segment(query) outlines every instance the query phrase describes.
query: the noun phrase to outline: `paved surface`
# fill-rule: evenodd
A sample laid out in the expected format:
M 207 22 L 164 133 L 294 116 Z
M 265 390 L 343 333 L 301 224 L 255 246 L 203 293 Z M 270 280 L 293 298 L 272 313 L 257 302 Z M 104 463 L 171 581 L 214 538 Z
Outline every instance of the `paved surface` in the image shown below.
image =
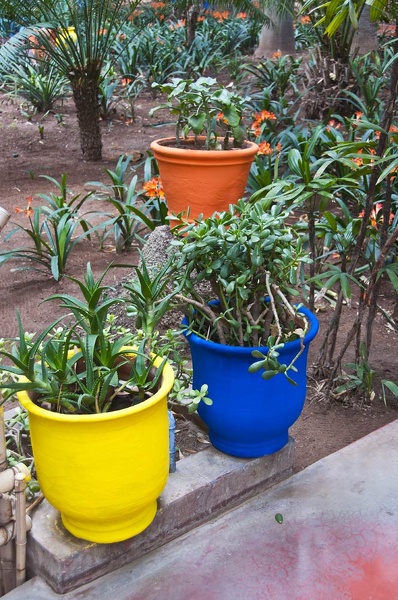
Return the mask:
M 39 578 L 6 595 L 7 600 L 54 600 L 61 597 L 70 600 L 268 600 L 398 600 L 398 420 L 322 460 L 226 514 L 134 562 L 79 589 L 61 596 L 54 593 Z M 274 517 L 279 514 L 283 516 L 282 524 Z

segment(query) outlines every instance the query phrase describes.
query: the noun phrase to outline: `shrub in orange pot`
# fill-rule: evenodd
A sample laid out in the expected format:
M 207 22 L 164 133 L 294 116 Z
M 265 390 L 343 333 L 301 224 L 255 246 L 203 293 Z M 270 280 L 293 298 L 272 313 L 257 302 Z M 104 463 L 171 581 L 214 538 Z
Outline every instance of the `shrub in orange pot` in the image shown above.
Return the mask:
M 161 92 L 167 94 L 167 102 L 153 109 L 152 113 L 160 109 L 167 109 L 177 117 L 175 138 L 165 138 L 152 142 L 151 149 L 157 161 L 167 204 L 171 215 L 181 214 L 190 220 L 194 220 L 201 214 L 206 218 L 217 212 L 224 211 L 242 197 L 246 186 L 251 164 L 259 148 L 256 144 L 247 140 L 247 131 L 243 124 L 243 113 L 248 100 L 229 88 L 219 84 L 215 79 L 201 76 L 198 80 L 173 78 L 170 83 L 162 85 L 154 84 Z

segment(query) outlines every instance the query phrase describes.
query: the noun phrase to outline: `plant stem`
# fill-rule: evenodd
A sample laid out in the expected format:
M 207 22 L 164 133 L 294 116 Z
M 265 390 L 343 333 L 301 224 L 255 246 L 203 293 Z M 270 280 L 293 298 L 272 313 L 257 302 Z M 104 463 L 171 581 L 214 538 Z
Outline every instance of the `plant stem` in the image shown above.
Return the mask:
M 202 303 L 191 298 L 189 298 L 181 294 L 176 294 L 175 298 L 181 301 L 185 304 L 190 304 L 196 307 L 202 311 L 210 317 L 212 323 L 216 328 L 220 343 L 222 344 L 226 344 L 226 339 L 219 319 L 215 312 L 212 310 L 208 304 Z

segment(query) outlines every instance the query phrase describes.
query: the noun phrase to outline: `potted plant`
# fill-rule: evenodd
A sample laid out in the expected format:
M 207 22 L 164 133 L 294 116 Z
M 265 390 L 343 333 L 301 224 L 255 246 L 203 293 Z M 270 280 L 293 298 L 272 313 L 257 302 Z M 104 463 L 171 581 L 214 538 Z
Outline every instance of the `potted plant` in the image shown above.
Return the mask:
M 172 115 L 177 115 L 175 138 L 162 138 L 151 143 L 151 149 L 157 162 L 168 208 L 171 215 L 182 215 L 186 218 L 193 220 L 201 214 L 205 217 L 225 210 L 243 196 L 251 165 L 258 148 L 256 144 L 247 140 L 247 132 L 243 124 L 243 114 L 248 98 L 244 98 L 228 86 L 221 85 L 213 78 L 201 76 L 198 80 L 174 78 L 167 84 L 152 84 L 161 92 L 167 94 L 167 101 L 152 110 L 151 114 L 160 109 L 168 109 Z
M 172 244 L 177 247 L 174 254 L 175 272 L 182 290 L 175 296 L 187 316 L 183 322 L 193 361 L 193 388 L 199 390 L 203 384 L 208 384 L 208 395 L 214 402 L 198 404 L 198 412 L 209 428 L 210 439 L 215 447 L 228 454 L 243 457 L 257 457 L 280 450 L 288 442 L 288 429 L 301 414 L 306 394 L 306 365 L 309 345 L 319 329 L 316 317 L 300 304 L 292 305 L 291 298 L 295 295 L 299 268 L 310 261 L 299 235 L 286 222 L 289 213 L 274 205 L 269 212 L 263 201 L 253 203 L 240 201 L 226 212 L 185 226 Z
M 83 282 L 72 278 L 79 287 L 83 299 L 64 294 L 56 294 L 46 300 L 57 298 L 72 315 L 70 322 L 59 330 L 60 319 L 46 328 L 33 340 L 28 340 L 19 317 L 19 334 L 11 351 L 1 351 L 11 364 L 2 366 L 16 381 L 3 382 L 1 386 L 16 391 L 20 402 L 28 411 L 32 445 L 38 479 L 43 493 L 50 503 L 60 511 L 64 527 L 77 537 L 100 543 L 116 542 L 137 535 L 152 522 L 157 510 L 157 500 L 166 484 L 169 470 L 169 450 L 167 396 L 173 384 L 174 376 L 170 365 L 164 359 L 149 354 L 145 335 L 137 347 L 132 347 L 133 337 L 130 333 L 115 338 L 108 332 L 107 317 L 110 309 L 119 299 L 106 297 L 107 287 L 101 285 L 105 273 L 95 280 L 89 263 Z

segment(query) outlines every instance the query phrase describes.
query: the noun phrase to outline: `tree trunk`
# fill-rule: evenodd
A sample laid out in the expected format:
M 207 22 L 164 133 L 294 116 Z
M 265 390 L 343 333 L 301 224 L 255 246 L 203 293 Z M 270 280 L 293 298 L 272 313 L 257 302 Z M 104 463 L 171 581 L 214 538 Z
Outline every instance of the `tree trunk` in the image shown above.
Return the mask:
M 100 125 L 99 94 L 99 88 L 97 82 L 84 82 L 80 81 L 71 81 L 73 93 L 73 97 L 76 108 L 80 135 L 81 147 L 84 158 L 89 161 L 98 161 L 102 160 L 102 143 Z
M 197 24 L 197 20 L 199 15 L 199 11 L 197 6 L 194 4 L 188 8 L 186 15 L 186 47 L 189 49 L 192 45 L 195 39 Z
M 292 54 L 295 50 L 293 19 L 292 15 L 286 13 L 285 15 L 278 15 L 273 11 L 267 11 L 266 13 L 272 23 L 271 26 L 264 25 L 260 34 L 259 46 L 255 52 L 255 57 L 259 58 L 264 57 L 271 57 L 273 53 L 279 51 L 283 54 Z
M 378 49 L 378 44 L 377 31 L 378 23 L 370 21 L 370 6 L 365 4 L 358 23 L 358 29 L 354 36 L 351 48 L 351 54 L 356 54 L 363 55 Z

